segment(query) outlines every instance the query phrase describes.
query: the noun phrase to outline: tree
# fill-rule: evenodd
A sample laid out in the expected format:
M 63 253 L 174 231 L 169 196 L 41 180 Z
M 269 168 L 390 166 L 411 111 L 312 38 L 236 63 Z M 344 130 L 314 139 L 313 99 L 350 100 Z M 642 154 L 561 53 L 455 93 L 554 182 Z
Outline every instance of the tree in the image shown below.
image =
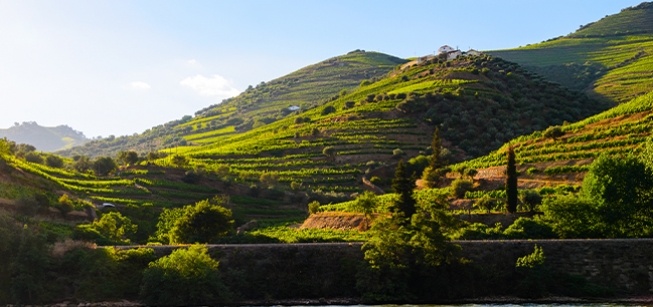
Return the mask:
M 213 242 L 220 237 L 226 235 L 229 231 L 233 229 L 232 211 L 221 206 L 212 203 L 208 200 L 204 200 L 192 205 L 184 207 L 183 213 L 175 222 L 170 235 L 171 243 L 209 243 Z
M 78 156 L 73 165 L 74 169 L 81 173 L 85 173 L 89 170 L 93 168 L 93 164 L 87 156 Z
M 64 166 L 64 162 L 62 158 L 58 156 L 54 155 L 48 155 L 45 160 L 46 165 L 50 167 L 58 168 L 62 168 Z
M 105 176 L 114 171 L 118 168 L 115 162 L 112 158 L 108 157 L 99 157 L 94 161 L 93 165 L 93 169 L 96 175 L 99 176 Z
M 376 196 L 373 192 L 365 191 L 364 193 L 358 196 L 356 200 L 352 204 L 351 211 L 363 213 L 368 219 L 372 219 L 372 215 L 375 211 L 377 206 L 378 201 Z
M 472 180 L 478 173 L 479 172 L 475 169 L 471 168 L 465 168 L 465 169 L 461 175 L 466 177 Z
M 146 159 L 149 161 L 153 161 L 162 157 L 161 156 L 159 153 L 155 152 L 148 152 L 146 156 Z
M 136 163 L 139 159 L 138 155 L 139 154 L 134 151 L 120 151 L 118 154 L 118 160 L 122 162 L 126 165 L 132 165 Z
M 405 153 L 402 149 L 398 148 L 397 148 L 393 150 L 392 154 L 392 158 L 395 159 L 400 159 L 403 155 L 404 157 Z
M 491 210 L 493 210 L 494 209 L 496 205 L 496 201 L 492 199 L 489 195 L 484 195 L 484 196 L 476 201 L 473 206 L 475 208 L 485 210 L 489 214 Z
M 510 213 L 515 213 L 517 208 L 518 192 L 517 188 L 518 184 L 517 174 L 516 167 L 515 154 L 512 145 L 510 145 L 507 150 L 507 157 L 506 180 L 507 210 Z
M 33 163 L 41 164 L 43 163 L 43 159 L 38 153 L 31 151 L 33 152 L 29 152 L 24 156 L 26 161 Z
M 544 133 L 544 137 L 553 139 L 555 140 L 560 137 L 564 135 L 565 133 L 560 126 L 554 126 L 547 128 Z
M 546 198 L 539 209 L 544 213 L 543 217 L 545 222 L 552 227 L 554 232 L 562 239 L 573 238 L 594 238 L 601 237 L 601 230 L 599 228 L 601 218 L 595 206 L 587 199 L 570 195 L 553 198 Z
M 229 166 L 227 165 L 219 165 L 216 169 L 215 171 L 217 176 L 222 179 L 225 179 L 230 174 L 231 170 Z
M 185 157 L 187 156 L 181 155 L 176 154 L 171 157 L 171 164 L 175 167 L 179 168 L 183 168 L 187 166 L 188 164 L 188 159 Z
M 434 132 L 432 141 L 431 146 L 432 153 L 430 159 L 429 166 L 425 169 L 422 177 L 426 182 L 429 187 L 436 187 L 441 178 L 447 173 L 443 169 L 447 163 L 442 157 L 442 149 L 441 140 L 439 134 L 439 127 L 436 127 Z
M 43 298 L 43 293 L 47 288 L 47 281 L 50 258 L 48 257 L 49 251 L 44 237 L 39 235 L 29 228 L 25 227 L 22 231 L 21 236 L 20 243 L 17 247 L 17 255 L 9 267 L 11 276 L 10 287 L 12 296 L 15 301 L 20 304 L 31 303 L 39 303 Z
M 138 226 L 133 224 L 129 218 L 124 216 L 119 212 L 113 212 L 105 213 L 99 220 L 95 220 L 91 225 L 79 225 L 82 229 L 86 229 L 97 232 L 103 237 L 117 244 L 127 244 L 131 243 L 130 237 L 134 235 L 137 231 Z
M 646 237 L 652 235 L 653 219 L 653 171 L 637 158 L 631 155 L 624 157 L 611 157 L 607 155 L 602 155 L 592 163 L 583 181 L 582 190 L 582 195 L 594 204 L 601 219 L 601 229 L 606 237 Z
M 228 295 L 227 289 L 221 281 L 218 271 L 219 263 L 208 255 L 208 250 L 206 246 L 194 245 L 186 249 L 181 248 L 173 251 L 169 256 L 162 257 L 151 263 L 143 273 L 143 283 L 141 291 L 141 296 L 148 305 L 195 305 L 214 304 L 223 301 Z
M 457 198 L 464 198 L 465 194 L 473 189 L 473 181 L 468 179 L 458 178 L 453 181 L 451 185 L 451 190 L 452 196 L 456 197 Z
M 62 215 L 62 217 L 66 217 L 66 215 L 70 212 L 74 210 L 74 204 L 72 200 L 67 194 L 63 194 L 58 200 L 57 206 L 56 207 L 60 212 Z
M 333 113 L 335 113 L 337 110 L 332 106 L 327 106 L 322 110 L 321 115 L 327 115 Z
M 457 260 L 456 254 L 460 247 L 451 243 L 448 234 L 455 232 L 459 228 L 461 221 L 455 219 L 446 210 L 447 205 L 446 195 L 440 194 L 428 204 L 421 206 L 411 219 L 406 220 L 403 213 L 394 210 L 390 218 L 381 217 L 376 220 L 369 232 L 370 238 L 363 246 L 365 258 L 371 266 L 368 268 L 370 277 L 359 280 L 357 287 L 362 288 L 376 297 L 391 299 L 409 298 L 414 294 L 413 281 L 420 280 L 435 273 L 434 268 L 444 263 L 451 263 Z
M 398 164 L 392 184 L 393 191 L 398 194 L 398 198 L 393 201 L 392 208 L 394 212 L 401 213 L 403 214 L 404 224 L 409 223 L 412 216 L 416 211 L 416 201 L 413 196 L 413 190 L 416 188 L 414 176 L 408 175 L 404 162 L 401 159 Z
M 265 172 L 260 175 L 259 179 L 261 183 L 264 187 L 270 187 L 274 186 L 278 184 L 278 174 L 269 172 Z
M 334 147 L 332 146 L 325 146 L 322 153 L 328 158 L 328 160 L 332 162 L 336 160 L 335 159 L 337 153 Z
M 314 214 L 318 212 L 321 205 L 319 201 L 313 201 L 309 203 L 307 207 L 308 209 L 309 214 Z
M 523 209 L 527 211 L 533 212 L 537 206 L 541 204 L 542 200 L 542 196 L 537 191 L 531 190 L 527 190 L 525 191 L 521 191 L 519 194 L 519 200 L 521 201 Z

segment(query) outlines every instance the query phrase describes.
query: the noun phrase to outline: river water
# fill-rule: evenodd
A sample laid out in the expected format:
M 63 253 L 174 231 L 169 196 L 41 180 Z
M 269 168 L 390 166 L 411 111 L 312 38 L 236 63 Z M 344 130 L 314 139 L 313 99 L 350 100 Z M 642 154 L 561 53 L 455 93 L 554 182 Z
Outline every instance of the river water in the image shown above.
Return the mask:
M 340 306 L 336 305 L 312 306 L 313 307 L 635 307 L 642 306 L 651 307 L 653 304 L 634 304 L 612 303 L 566 303 L 544 304 L 527 303 L 523 304 L 502 304 L 471 304 L 449 305 L 344 305 Z M 301 307 L 299 305 L 292 307 Z

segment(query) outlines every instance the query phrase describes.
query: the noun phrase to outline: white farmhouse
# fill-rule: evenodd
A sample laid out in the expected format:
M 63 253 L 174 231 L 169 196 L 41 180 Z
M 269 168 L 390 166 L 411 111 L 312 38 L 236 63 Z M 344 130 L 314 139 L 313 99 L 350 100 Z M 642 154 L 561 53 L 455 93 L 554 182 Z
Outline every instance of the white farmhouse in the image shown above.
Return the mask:
M 289 111 L 293 112 L 301 109 L 300 108 L 299 106 L 291 106 L 287 108 Z
M 477 56 L 481 55 L 481 52 L 478 51 L 473 49 L 471 49 L 467 51 L 466 54 L 471 55 Z
M 447 45 L 444 45 L 438 49 L 438 54 L 447 53 L 455 51 L 455 49 Z
M 452 60 L 457 58 L 458 57 L 463 55 L 463 53 L 459 50 L 453 50 L 455 51 L 448 52 L 447 55 L 447 60 Z

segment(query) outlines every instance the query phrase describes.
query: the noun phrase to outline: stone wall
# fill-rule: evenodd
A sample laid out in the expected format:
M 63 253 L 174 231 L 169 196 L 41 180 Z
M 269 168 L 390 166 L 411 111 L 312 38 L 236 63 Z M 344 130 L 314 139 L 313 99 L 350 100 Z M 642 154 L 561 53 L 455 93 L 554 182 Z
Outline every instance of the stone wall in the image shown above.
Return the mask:
M 532 253 L 536 244 L 542 247 L 546 258 L 545 263 L 553 272 L 581 275 L 591 282 L 624 293 L 641 293 L 653 291 L 653 239 L 607 239 L 605 240 L 531 240 L 481 241 L 456 241 L 462 248 L 462 256 L 480 266 L 494 272 L 509 274 L 514 269 L 517 258 Z M 220 271 L 237 271 L 259 283 L 247 292 L 254 299 L 265 299 L 265 292 L 258 293 L 258 289 L 282 286 L 288 298 L 305 297 L 352 297 L 355 284 L 356 264 L 363 260 L 362 243 L 318 243 L 314 244 L 263 244 L 241 245 L 209 245 L 210 254 L 216 259 L 220 259 Z M 170 254 L 173 250 L 181 247 L 169 246 L 153 246 L 158 258 Z M 246 287 L 253 281 L 247 280 Z M 123 249 L 132 247 L 118 247 Z
M 495 241 L 463 241 L 455 242 L 461 245 L 465 257 L 483 265 L 500 266 L 502 262 L 514 264 L 517 258 L 533 252 L 535 244 L 542 247 L 546 259 L 544 263 L 554 271 L 580 275 L 586 278 L 591 282 L 617 290 L 623 290 L 629 292 L 641 292 L 653 290 L 653 239 L 606 239 L 604 240 L 517 240 Z

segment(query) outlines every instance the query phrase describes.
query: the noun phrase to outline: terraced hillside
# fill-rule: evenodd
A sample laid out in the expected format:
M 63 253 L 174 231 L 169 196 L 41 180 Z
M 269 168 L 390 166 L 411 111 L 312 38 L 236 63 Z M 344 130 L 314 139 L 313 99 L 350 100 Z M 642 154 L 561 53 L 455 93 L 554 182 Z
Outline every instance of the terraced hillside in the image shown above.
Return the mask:
M 575 90 L 584 90 L 596 97 L 602 97 L 618 103 L 623 103 L 653 90 L 653 2 L 641 4 L 582 27 L 574 33 L 564 37 L 560 37 L 544 42 L 514 49 L 491 51 L 487 53 L 521 64 L 528 69 Z
M 91 142 L 82 147 L 78 147 L 58 152 L 66 156 L 80 155 L 93 156 L 106 155 L 115 156 L 120 150 L 134 150 L 141 153 L 193 143 L 198 144 L 211 143 L 215 137 L 241 132 L 282 119 L 293 112 L 287 108 L 293 106 L 308 109 L 325 103 L 338 97 L 342 91 L 350 91 L 357 87 L 363 80 L 373 80 L 384 76 L 398 65 L 407 62 L 403 59 L 380 53 L 357 50 L 344 55 L 331 58 L 266 83 L 264 82 L 249 88 L 237 97 L 225 100 L 220 104 L 210 106 L 197 112 L 194 117 L 185 116 L 181 119 L 151 128 L 136 136 L 111 137 Z
M 235 132 L 211 137 L 211 143 L 180 147 L 166 151 L 172 155 L 156 162 L 162 166 L 172 166 L 171 159 L 177 154 L 192 158 L 188 167 L 199 167 L 211 171 L 227 167 L 231 176 L 255 184 L 263 173 L 274 174 L 282 184 L 302 184 L 302 189 L 336 192 L 358 192 L 362 188 L 357 184 L 366 170 L 381 163 L 388 163 L 403 156 L 415 156 L 429 147 L 434 127 L 438 124 L 456 160 L 481 155 L 499 147 L 508 139 L 553 125 L 581 119 L 605 109 L 607 105 L 591 100 L 584 96 L 567 90 L 522 70 L 518 65 L 487 56 L 459 58 L 453 61 L 434 60 L 391 73 L 389 77 L 367 84 L 324 105 L 303 111 L 299 111 L 274 122 L 240 133 Z M 237 127 L 222 127 L 238 132 Z
M 10 154 L 0 154 L 0 199 L 12 203 L 22 197 L 29 197 L 36 194 L 45 194 L 51 204 L 56 204 L 60 195 L 67 194 L 74 198 L 87 200 L 87 206 L 92 203 L 96 205 L 106 202 L 116 204 L 120 210 L 129 204 L 139 206 L 149 202 L 158 210 L 165 208 L 178 207 L 217 196 L 228 196 L 227 206 L 231 208 L 237 221 L 243 223 L 252 219 L 266 220 L 300 218 L 304 216 L 304 208 L 286 200 L 283 192 L 273 199 L 262 193 L 256 197 L 249 196 L 249 187 L 236 184 L 227 184 L 213 176 L 205 176 L 192 184 L 183 182 L 184 171 L 179 169 L 167 169 L 151 165 L 125 168 L 117 172 L 114 176 L 102 177 L 87 173 L 81 173 L 63 168 L 52 167 L 18 158 Z
M 486 156 L 462 163 L 470 167 L 481 169 L 505 165 L 505 150 L 510 143 L 514 148 L 518 163 L 525 165 L 530 168 L 529 175 L 536 174 L 549 175 L 572 174 L 579 174 L 577 182 L 588 169 L 588 164 L 595 158 L 602 154 L 617 155 L 638 154 L 653 131 L 653 92 L 604 112 L 575 123 L 559 127 L 562 133 L 556 137 L 547 137 L 543 131 L 539 131 L 527 136 L 523 136 L 511 141 L 500 149 Z

